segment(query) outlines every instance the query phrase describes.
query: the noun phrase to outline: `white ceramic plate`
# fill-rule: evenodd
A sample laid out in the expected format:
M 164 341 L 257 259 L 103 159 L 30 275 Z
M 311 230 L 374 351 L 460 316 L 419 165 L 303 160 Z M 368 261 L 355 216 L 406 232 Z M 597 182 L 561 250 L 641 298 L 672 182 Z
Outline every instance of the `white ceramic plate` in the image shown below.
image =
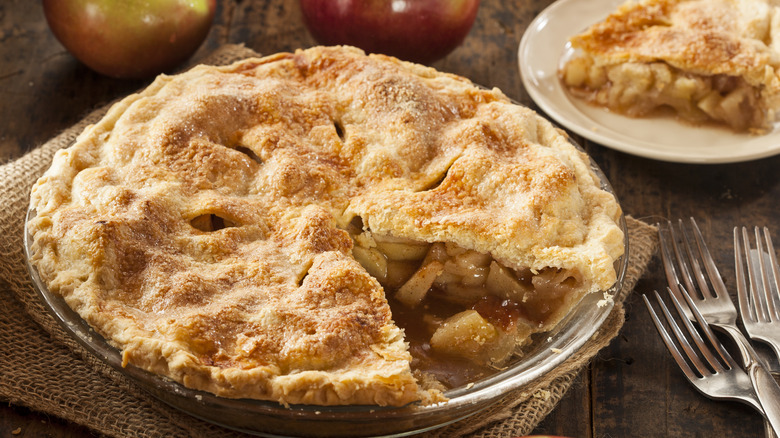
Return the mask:
M 603 19 L 625 0 L 558 0 L 536 17 L 525 32 L 519 47 L 518 60 L 523 83 L 530 96 L 545 113 L 570 130 L 596 143 L 627 153 L 659 160 L 687 163 L 726 163 L 746 161 L 780 154 L 780 130 L 776 124 L 773 131 L 765 135 L 736 134 L 724 128 L 687 126 L 670 118 L 656 118 L 636 119 L 623 116 L 587 104 L 568 95 L 558 80 L 557 71 L 562 58 L 568 51 L 567 42 L 569 37 L 582 31 L 590 25 Z

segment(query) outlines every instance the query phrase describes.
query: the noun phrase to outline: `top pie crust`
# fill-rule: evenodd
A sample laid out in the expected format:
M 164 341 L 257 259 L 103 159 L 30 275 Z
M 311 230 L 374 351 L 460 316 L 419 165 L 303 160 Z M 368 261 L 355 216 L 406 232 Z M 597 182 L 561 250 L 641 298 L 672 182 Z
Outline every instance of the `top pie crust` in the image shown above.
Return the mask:
M 683 76 L 709 78 L 722 77 L 739 79 L 755 91 L 754 105 L 761 113 L 750 126 L 731 125 L 737 129 L 762 128 L 775 120 L 780 97 L 780 7 L 772 0 L 641 0 L 626 2 L 603 21 L 595 24 L 584 32 L 571 38 L 571 46 L 591 57 L 595 65 L 608 66 L 629 63 L 634 65 L 662 63 Z M 659 88 L 666 85 L 656 74 L 655 83 L 648 88 Z M 647 74 L 631 78 L 636 82 L 648 81 Z M 690 86 L 676 94 L 694 94 Z
M 317 47 L 306 50 L 241 61 L 225 67 L 200 66 L 177 76 L 160 76 L 150 87 L 115 104 L 101 121 L 87 128 L 70 148 L 57 152 L 51 167 L 32 189 L 31 204 L 37 215 L 27 226 L 34 240 L 32 261 L 51 291 L 61 295 L 85 320 L 122 351 L 123 361 L 219 396 L 275 400 L 281 403 L 402 405 L 413 401 L 442 399 L 435 391 L 424 391 L 410 368 L 411 357 L 401 329 L 395 325 L 383 288 L 351 255 L 352 241 L 345 229 L 357 215 L 372 232 L 425 242 L 449 242 L 484 253 L 510 268 L 560 268 L 579 272 L 583 279 L 566 308 L 538 328 L 549 328 L 585 293 L 607 289 L 616 281 L 614 262 L 623 252 L 623 236 L 617 223 L 621 211 L 612 195 L 603 190 L 585 155 L 570 144 L 565 134 L 528 109 L 511 103 L 500 91 L 478 88 L 464 78 L 348 47 Z M 220 221 L 217 227 L 200 226 L 202 219 Z

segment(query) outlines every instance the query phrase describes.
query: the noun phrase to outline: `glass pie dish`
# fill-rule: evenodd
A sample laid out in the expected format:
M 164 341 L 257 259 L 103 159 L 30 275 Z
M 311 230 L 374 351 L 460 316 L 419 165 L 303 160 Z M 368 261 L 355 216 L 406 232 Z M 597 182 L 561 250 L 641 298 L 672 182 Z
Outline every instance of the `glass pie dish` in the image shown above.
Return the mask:
M 26 229 L 24 243 L 28 269 L 36 290 L 52 315 L 75 340 L 102 361 L 118 371 L 154 397 L 190 415 L 227 428 L 259 436 L 314 437 L 330 436 L 351 437 L 404 436 L 442 427 L 475 414 L 497 402 L 509 393 L 522 388 L 560 365 L 585 344 L 604 322 L 614 306 L 613 300 L 605 299 L 605 294 L 616 295 L 622 288 L 628 261 L 628 241 L 625 219 L 621 216 L 619 225 L 624 234 L 625 253 L 615 263 L 617 280 L 610 290 L 588 294 L 550 331 L 534 335 L 531 344 L 523 348 L 523 356 L 513 358 L 506 367 L 484 378 L 446 392 L 447 402 L 430 405 L 413 404 L 402 407 L 281 405 L 275 402 L 220 397 L 207 392 L 190 389 L 175 381 L 143 370 L 132 365 L 122 366 L 121 352 L 110 344 L 65 303 L 62 297 L 49 291 L 30 261 L 32 239 Z M 591 160 L 593 170 L 599 178 L 603 189 L 614 194 L 604 174 Z M 28 213 L 27 224 L 34 217 L 35 212 L 32 208 Z

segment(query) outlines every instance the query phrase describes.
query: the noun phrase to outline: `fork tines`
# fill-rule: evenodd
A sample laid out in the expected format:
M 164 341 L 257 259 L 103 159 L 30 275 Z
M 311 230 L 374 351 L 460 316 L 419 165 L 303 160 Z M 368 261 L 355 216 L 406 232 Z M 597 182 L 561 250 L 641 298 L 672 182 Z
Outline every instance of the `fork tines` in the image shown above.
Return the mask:
M 746 280 L 743 269 L 742 253 L 746 259 L 748 268 L 749 294 L 739 294 L 740 308 L 746 308 L 746 314 L 741 317 L 760 322 L 768 322 L 780 319 L 777 286 L 780 282 L 780 273 L 778 269 L 777 261 L 770 233 L 766 227 L 763 228 L 763 234 L 767 249 L 764 248 L 759 227 L 754 227 L 756 249 L 752 251 L 747 227 L 741 227 L 741 244 L 736 227 L 734 239 L 737 273 L 737 281 L 740 286 L 746 286 Z M 774 283 L 774 294 L 772 287 Z
M 699 388 L 699 380 L 707 377 L 713 374 L 722 373 L 738 366 L 734 360 L 715 336 L 711 329 L 690 299 L 688 293 L 682 285 L 678 285 L 686 302 L 686 306 L 682 305 L 671 289 L 667 288 L 669 295 L 679 317 L 686 329 L 688 336 L 681 329 L 657 291 L 653 291 L 657 302 L 667 324 L 671 329 L 677 342 L 670 336 L 645 294 L 643 298 L 653 320 L 654 324 L 667 348 L 688 379 Z M 699 333 L 686 316 L 686 310 L 691 312 L 709 341 L 708 346 Z M 696 345 L 696 349 L 690 344 L 688 337 Z M 703 363 L 702 357 L 708 362 L 709 368 Z M 713 354 L 713 347 L 717 355 Z M 689 363 L 697 370 L 692 369 Z M 678 348 L 677 344 L 682 348 Z
M 780 274 L 775 251 L 769 231 L 765 226 L 761 231 L 758 227 L 754 227 L 755 243 L 755 249 L 751 249 L 748 229 L 743 227 L 740 232 L 738 228 L 734 228 L 734 242 L 739 310 L 745 329 L 752 339 L 760 340 L 770 345 L 774 350 L 777 358 L 769 359 L 769 364 L 776 367 L 778 358 L 780 358 L 780 290 Z M 746 264 L 748 268 L 747 277 L 743 269 Z
M 693 218 L 689 218 L 688 226 L 682 219 L 678 220 L 677 231 L 671 221 L 667 221 L 666 225 L 659 224 L 659 237 L 662 260 L 669 288 L 679 301 L 684 297 L 677 286 L 680 282 L 691 294 L 696 294 L 699 299 L 715 298 L 719 296 L 729 296 L 725 285 L 712 257 L 704 241 L 701 231 Z M 688 309 L 684 309 L 687 319 L 694 320 L 693 316 Z

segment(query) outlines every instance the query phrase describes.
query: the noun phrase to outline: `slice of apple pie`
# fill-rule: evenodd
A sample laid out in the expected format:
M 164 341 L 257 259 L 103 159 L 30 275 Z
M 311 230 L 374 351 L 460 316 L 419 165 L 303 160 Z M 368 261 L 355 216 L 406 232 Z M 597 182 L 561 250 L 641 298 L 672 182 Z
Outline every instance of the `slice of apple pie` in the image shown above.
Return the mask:
M 529 109 L 514 104 L 498 90 L 485 90 L 458 76 L 346 47 L 319 47 L 218 67 L 200 66 L 178 76 L 160 76 L 149 88 L 114 105 L 103 120 L 88 128 L 70 148 L 61 151 L 30 194 L 35 216 L 27 225 L 33 239 L 31 260 L 48 286 L 120 351 L 124 362 L 176 380 L 186 386 L 223 396 L 322 405 L 357 404 L 397 405 L 442 400 L 442 389 L 466 383 L 505 363 L 532 334 L 553 327 L 585 293 L 608 290 L 616 280 L 615 262 L 624 249 L 619 206 L 592 170 L 587 156 L 574 147 L 563 133 Z
M 780 35 L 780 7 L 769 0 L 643 0 L 627 2 L 604 20 L 570 39 L 572 52 L 559 72 L 563 83 L 573 95 L 619 113 L 639 117 L 671 110 L 680 119 L 694 124 L 713 123 L 726 125 L 735 131 L 766 132 L 776 120 L 780 97 L 780 55 L 778 39 Z

